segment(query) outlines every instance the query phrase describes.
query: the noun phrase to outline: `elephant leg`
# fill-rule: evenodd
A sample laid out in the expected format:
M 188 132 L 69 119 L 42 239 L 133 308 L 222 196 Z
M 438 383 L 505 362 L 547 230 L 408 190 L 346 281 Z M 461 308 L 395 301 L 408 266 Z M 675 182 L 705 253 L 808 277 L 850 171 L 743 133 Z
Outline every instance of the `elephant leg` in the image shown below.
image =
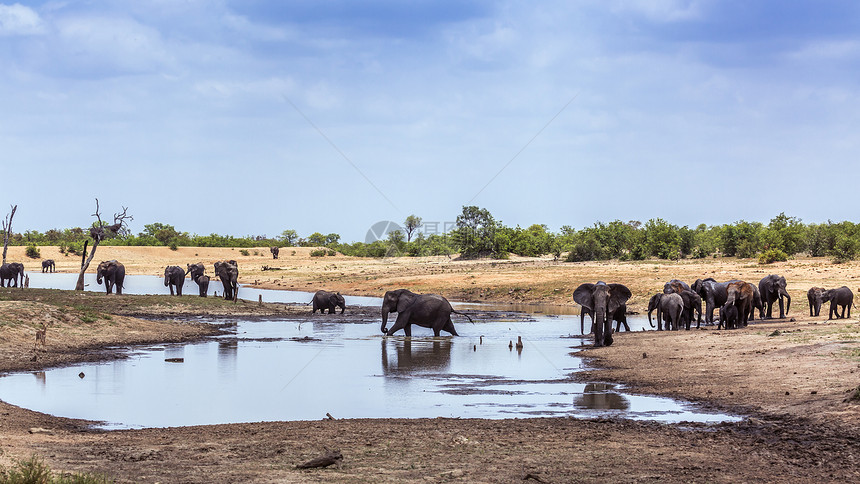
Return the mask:
M 174 293 L 173 285 L 171 284 L 168 285 L 170 291 L 170 295 L 172 296 L 176 295 Z
M 315 314 L 318 308 L 316 301 L 314 300 L 312 304 L 313 309 L 312 310 L 312 314 Z
M 411 336 L 411 330 L 409 321 L 411 317 L 411 312 L 408 310 L 398 313 L 398 316 L 393 326 L 387 331 L 386 335 L 389 336 L 393 335 L 397 331 L 403 329 L 407 336 Z
M 706 316 L 705 320 L 706 324 L 713 324 L 713 315 L 715 308 L 714 300 L 711 298 L 706 298 Z
M 459 336 L 455 329 L 451 319 L 449 315 L 445 326 L 441 329 L 448 332 L 452 335 L 455 336 Z
M 609 346 L 613 343 L 612 332 L 612 321 L 608 320 L 604 325 L 604 346 Z

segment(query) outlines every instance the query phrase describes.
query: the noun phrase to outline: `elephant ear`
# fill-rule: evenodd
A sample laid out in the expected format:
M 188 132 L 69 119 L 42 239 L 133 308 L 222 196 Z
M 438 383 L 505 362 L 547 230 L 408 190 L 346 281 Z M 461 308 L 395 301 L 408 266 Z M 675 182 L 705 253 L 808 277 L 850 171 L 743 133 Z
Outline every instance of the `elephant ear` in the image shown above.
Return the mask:
M 594 306 L 593 299 L 593 291 L 596 284 L 590 283 L 584 283 L 575 290 L 573 294 L 573 300 L 585 308 L 593 310 Z
M 629 298 L 632 297 L 631 291 L 625 286 L 621 284 L 609 284 L 610 291 L 609 310 L 611 314 L 620 306 L 626 303 Z

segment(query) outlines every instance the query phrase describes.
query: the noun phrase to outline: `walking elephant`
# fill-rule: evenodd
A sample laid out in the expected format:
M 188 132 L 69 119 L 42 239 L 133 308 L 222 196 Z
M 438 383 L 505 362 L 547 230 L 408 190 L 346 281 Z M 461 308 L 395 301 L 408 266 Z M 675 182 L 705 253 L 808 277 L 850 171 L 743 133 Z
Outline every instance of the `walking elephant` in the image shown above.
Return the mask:
M 165 287 L 169 287 L 171 295 L 174 295 L 174 288 L 175 286 L 177 296 L 181 296 L 186 274 L 179 266 L 167 266 L 164 272 L 164 283 Z
M 824 302 L 823 297 L 825 289 L 820 287 L 813 287 L 808 290 L 807 294 L 809 305 L 810 317 L 819 316 L 822 303 Z
M 8 280 L 8 287 L 19 287 L 18 282 L 20 278 L 20 287 L 23 288 L 24 284 L 24 267 L 22 263 L 8 263 L 0 265 L 0 287 L 6 287 L 7 282 Z
M 766 312 L 760 314 L 762 319 L 772 319 L 772 315 L 773 303 L 778 300 L 779 306 L 779 319 L 785 318 L 789 310 L 791 302 L 791 298 L 786 289 L 786 279 L 782 276 L 771 274 L 761 279 L 757 286 L 759 290 L 763 304 L 766 308 Z M 786 301 L 786 305 L 784 309 L 784 297 Z
M 344 297 L 338 293 L 321 290 L 315 293 L 312 300 L 314 314 L 319 308 L 321 314 L 324 314 L 327 309 L 329 314 L 335 313 L 337 307 L 341 307 L 341 314 L 343 314 L 345 310 L 345 304 Z
M 389 313 L 399 313 L 405 310 L 415 299 L 419 295 L 406 289 L 399 289 L 397 290 L 387 291 L 384 295 L 381 309 L 382 323 L 381 329 L 382 333 L 386 333 Z M 442 328 L 446 331 L 450 332 L 450 330 Z
M 236 301 L 238 296 L 238 266 L 236 260 L 230 260 L 228 261 L 219 261 L 214 263 L 215 274 L 222 282 L 224 290 L 224 299 Z
M 614 283 L 610 284 L 600 281 L 596 284 L 590 283 L 581 284 L 573 293 L 573 298 L 575 302 L 592 311 L 594 321 L 595 347 L 612 345 L 612 319 L 622 305 L 626 305 L 627 300 L 633 295 L 625 285 Z
M 279 247 L 275 246 L 271 246 L 273 247 L 270 247 L 270 252 L 272 253 L 273 259 L 278 259 L 279 255 Z
M 847 286 L 843 286 L 836 289 L 832 289 L 824 291 L 822 299 L 824 302 L 829 301 L 831 302 L 829 313 L 828 320 L 850 318 L 850 314 L 851 306 L 853 306 L 853 293 Z M 842 306 L 842 312 L 840 317 L 838 306 Z
M 115 260 L 101 262 L 97 268 L 97 284 L 102 284 L 103 280 L 105 285 L 107 294 L 111 294 L 114 287 L 116 288 L 116 295 L 122 295 L 123 283 L 125 275 L 125 268 L 123 264 Z
M 594 316 L 593 311 L 589 308 L 582 306 L 580 315 L 581 325 L 581 335 L 590 334 L 594 332 Z M 627 310 L 626 304 L 622 304 L 609 319 L 616 322 L 615 332 L 619 332 L 622 324 L 624 325 L 625 331 L 630 331 L 626 316 Z M 584 319 L 587 314 L 591 319 L 591 324 L 589 333 L 584 333 Z
M 674 293 L 660 293 L 656 294 L 649 300 L 648 309 L 648 314 L 649 324 L 653 329 L 654 325 L 651 320 L 651 314 L 656 309 L 657 325 L 658 331 L 662 331 L 664 320 L 666 323 L 666 330 L 679 329 L 682 321 L 682 314 L 684 310 L 684 301 L 680 294 Z
M 47 272 L 51 272 L 51 273 L 55 272 L 55 261 L 52 259 L 47 259 L 43 261 L 42 260 L 41 266 L 42 264 L 42 271 L 43 273 Z
M 734 281 L 727 284 L 727 298 L 724 306 L 734 306 L 738 313 L 736 321 L 732 321 L 727 318 L 725 329 L 733 329 L 741 325 L 745 327 L 748 323 L 749 314 L 752 307 L 754 295 L 753 286 L 745 281 Z
M 447 299 L 439 295 L 431 294 L 421 294 L 411 298 L 412 302 L 402 309 L 398 307 L 398 316 L 393 326 L 386 331 L 385 322 L 383 322 L 382 331 L 389 337 L 402 328 L 407 336 L 411 336 L 411 325 L 415 324 L 422 327 L 431 328 L 436 336 L 440 336 L 440 332 L 444 330 L 454 336 L 458 336 L 451 319 L 450 314 L 455 313 L 464 316 L 473 322 L 471 318 L 466 314 L 453 310 Z M 384 299 L 383 304 L 383 315 L 386 316 Z

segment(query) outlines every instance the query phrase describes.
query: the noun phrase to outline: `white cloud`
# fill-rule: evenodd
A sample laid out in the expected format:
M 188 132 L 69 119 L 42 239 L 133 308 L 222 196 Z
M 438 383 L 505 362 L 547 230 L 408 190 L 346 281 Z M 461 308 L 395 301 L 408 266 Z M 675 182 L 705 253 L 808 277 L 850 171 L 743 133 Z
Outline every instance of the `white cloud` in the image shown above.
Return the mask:
M 45 27 L 44 23 L 37 12 L 25 6 L 17 4 L 10 5 L 0 4 L 0 36 L 35 35 L 45 33 Z
M 654 21 L 665 22 L 675 22 L 691 20 L 700 17 L 702 2 L 698 0 L 617 0 L 612 3 L 612 10 L 616 12 L 631 12 L 642 15 Z

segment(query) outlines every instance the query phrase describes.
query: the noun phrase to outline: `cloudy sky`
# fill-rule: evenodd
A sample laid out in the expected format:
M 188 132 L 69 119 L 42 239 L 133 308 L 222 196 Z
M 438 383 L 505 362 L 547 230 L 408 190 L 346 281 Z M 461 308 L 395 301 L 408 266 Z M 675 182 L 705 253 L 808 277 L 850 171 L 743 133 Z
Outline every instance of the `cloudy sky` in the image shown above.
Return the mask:
M 809 222 L 857 219 L 857 180 L 860 173 L 860 3 L 849 1 L 584 0 L 580 1 L 338 0 L 59 0 L 0 3 L 0 154 L 2 161 L 0 213 L 17 203 L 16 232 L 88 225 L 98 196 L 105 216 L 127 205 L 137 233 L 146 223 L 163 222 L 196 234 L 275 235 L 283 231 L 340 233 L 346 241 L 362 240 L 371 224 L 416 214 L 428 221 L 452 221 L 465 205 L 482 206 L 507 225 L 587 226 L 597 221 L 661 218 L 680 225 L 719 224 L 745 219 L 766 222 L 781 211 Z

